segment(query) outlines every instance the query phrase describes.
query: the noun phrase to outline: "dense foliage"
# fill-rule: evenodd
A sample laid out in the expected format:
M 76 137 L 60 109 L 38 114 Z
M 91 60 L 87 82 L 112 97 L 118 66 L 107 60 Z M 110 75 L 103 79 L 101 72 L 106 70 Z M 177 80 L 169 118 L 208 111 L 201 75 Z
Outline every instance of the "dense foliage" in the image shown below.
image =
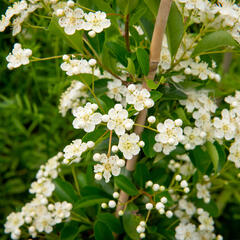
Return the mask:
M 151 1 L 99 0 L 69 2 L 28 0 L 19 2 L 8 8 L 0 23 L 1 35 L 1 70 L 0 111 L 1 121 L 0 130 L 1 214 L 6 234 L 10 233 L 12 239 L 35 237 L 42 239 L 111 239 L 115 237 L 121 239 L 223 239 L 238 239 L 240 190 L 239 185 L 240 171 L 239 125 L 240 119 L 240 92 L 236 91 L 239 83 L 239 21 L 240 11 L 238 6 L 225 0 L 215 4 L 207 1 L 173 1 L 162 46 L 160 59 L 155 79 L 150 79 L 151 67 L 150 45 L 159 4 L 158 0 Z M 226 52 L 234 52 L 231 66 L 226 71 Z M 145 125 L 139 124 L 138 116 L 148 109 Z M 129 171 L 128 164 L 138 156 L 136 168 Z M 124 192 L 131 197 L 121 203 L 120 199 Z M 142 134 L 137 132 L 137 128 L 144 129 Z M 9 239 L 1 231 L 2 239 Z M 5 1 L 5 10 L 10 2 Z M 28 189 L 35 197 L 29 196 Z

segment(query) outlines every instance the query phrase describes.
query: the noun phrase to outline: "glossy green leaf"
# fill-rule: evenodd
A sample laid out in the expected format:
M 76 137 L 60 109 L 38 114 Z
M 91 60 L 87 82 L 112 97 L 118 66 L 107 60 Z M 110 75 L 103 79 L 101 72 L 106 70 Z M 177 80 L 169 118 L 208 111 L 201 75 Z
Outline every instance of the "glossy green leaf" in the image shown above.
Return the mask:
M 119 234 L 123 232 L 122 226 L 120 220 L 113 215 L 114 214 L 108 213 L 100 213 L 102 214 L 98 214 L 97 219 L 102 222 L 106 224 L 111 230 L 111 231 Z
M 126 67 L 127 67 L 128 63 L 127 59 L 129 56 L 129 54 L 126 49 L 122 46 L 115 42 L 107 42 L 106 45 L 108 48 L 111 54 L 122 64 Z
M 50 33 L 51 33 L 57 36 L 61 39 L 62 39 L 71 47 L 76 50 L 80 52 L 82 52 L 83 46 L 82 36 L 83 32 L 81 31 L 77 31 L 72 35 L 68 35 L 64 32 L 64 28 L 60 27 L 59 23 L 58 25 L 58 20 L 59 18 L 57 16 L 53 15 L 48 29 Z
M 135 67 L 134 63 L 131 58 L 127 58 L 128 61 L 127 70 L 130 74 L 134 75 L 136 71 L 135 72 Z
M 73 187 L 73 185 L 68 182 L 63 180 L 59 178 L 55 178 L 57 179 L 54 179 L 55 189 L 54 193 L 60 201 L 67 201 L 72 203 L 79 199 L 79 198 Z
M 147 52 L 142 48 L 138 48 L 136 52 L 138 62 L 142 71 L 145 76 L 147 76 L 149 71 L 149 56 Z
M 117 0 L 117 4 L 119 7 L 121 11 L 124 15 L 126 15 L 130 13 L 134 10 L 135 10 L 139 2 L 139 0 Z
M 145 144 L 143 148 L 144 153 L 147 157 L 152 158 L 156 155 L 156 153 L 153 149 L 154 143 L 155 145 L 155 140 L 156 132 L 152 132 L 154 131 L 148 129 L 144 129 L 143 133 L 142 134 L 142 140 L 143 140 Z
M 98 140 L 106 131 L 107 130 L 106 127 L 102 126 L 100 126 L 96 128 L 94 132 L 92 132 L 85 134 L 83 138 L 82 139 L 83 142 L 91 141 L 95 141 L 94 142 Z
M 136 167 L 136 169 L 134 173 L 134 180 L 138 185 L 139 186 L 142 188 L 146 187 L 145 186 L 145 183 L 150 179 L 150 175 L 149 171 L 147 167 L 144 163 L 138 163 Z
M 115 184 L 120 188 L 120 189 L 124 191 L 131 196 L 134 196 L 138 194 L 138 191 L 134 184 L 126 177 L 122 175 L 118 175 L 120 176 L 114 177 Z
M 160 88 L 160 90 L 163 94 L 163 99 L 166 100 L 176 100 L 187 99 L 187 95 L 179 88 L 176 87 L 176 86 L 172 84 L 168 84 L 163 86 Z
M 190 158 L 193 164 L 198 170 L 204 174 L 208 169 L 209 168 L 211 163 L 212 163 L 210 155 L 209 155 L 207 150 L 205 146 L 196 146 L 194 150 L 190 151 Z
M 182 40 L 184 29 L 183 18 L 175 3 L 173 2 L 171 6 L 167 24 L 167 34 L 168 44 L 171 55 L 171 56 L 175 56 Z
M 159 100 L 163 95 L 161 92 L 157 91 L 152 91 L 150 92 L 152 100 L 155 102 Z
M 227 47 L 239 47 L 239 45 L 233 38 L 230 33 L 229 33 L 225 31 L 218 31 L 211 33 L 203 38 L 197 45 L 194 50 L 192 54 L 193 57 L 198 55 L 207 54 L 207 53 L 216 49 Z
M 69 221 L 71 222 L 66 222 L 64 225 L 63 229 L 61 231 L 60 236 L 60 240 L 74 240 L 77 236 L 79 232 L 79 227 L 80 227 L 79 223 L 78 223 L 74 221 Z
M 154 16 L 155 17 L 156 17 L 158 12 L 160 0 L 144 0 L 145 3 Z
M 91 195 L 89 196 L 85 196 L 80 199 L 80 200 L 75 203 L 75 209 L 90 207 L 98 204 L 102 204 L 101 203 L 109 201 L 109 199 L 105 197 L 102 197 L 98 195 Z
M 110 229 L 106 224 L 100 221 L 96 221 L 95 225 L 94 226 L 94 235 L 96 240 L 114 240 L 114 238 Z

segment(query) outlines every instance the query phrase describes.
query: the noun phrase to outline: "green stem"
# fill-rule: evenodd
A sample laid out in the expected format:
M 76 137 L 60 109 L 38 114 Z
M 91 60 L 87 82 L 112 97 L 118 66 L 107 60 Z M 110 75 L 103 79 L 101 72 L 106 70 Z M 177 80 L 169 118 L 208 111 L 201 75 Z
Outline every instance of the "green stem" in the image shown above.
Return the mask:
M 143 125 L 135 123 L 133 124 L 136 126 L 142 127 L 148 129 L 157 133 L 159 133 L 159 131 L 155 129 L 148 126 Z
M 79 184 L 77 178 L 75 166 L 71 165 L 72 173 L 74 180 L 75 185 L 78 195 L 80 195 L 80 191 Z

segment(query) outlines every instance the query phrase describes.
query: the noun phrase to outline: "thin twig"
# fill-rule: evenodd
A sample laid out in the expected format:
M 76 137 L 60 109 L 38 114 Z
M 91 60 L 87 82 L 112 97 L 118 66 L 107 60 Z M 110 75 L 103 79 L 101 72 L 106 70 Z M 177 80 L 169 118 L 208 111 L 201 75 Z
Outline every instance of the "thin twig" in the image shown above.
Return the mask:
M 129 33 L 129 16 L 131 15 L 127 14 L 126 16 L 125 23 L 125 33 L 124 35 L 126 47 L 128 51 L 129 52 L 130 52 L 130 48 Z

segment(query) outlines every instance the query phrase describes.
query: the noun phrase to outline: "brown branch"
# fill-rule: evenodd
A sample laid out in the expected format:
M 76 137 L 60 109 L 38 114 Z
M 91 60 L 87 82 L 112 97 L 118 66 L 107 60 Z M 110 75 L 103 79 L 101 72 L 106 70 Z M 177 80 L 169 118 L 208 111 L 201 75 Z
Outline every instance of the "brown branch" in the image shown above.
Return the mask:
M 127 52 L 130 52 L 130 48 L 129 33 L 129 14 L 127 14 L 125 22 L 125 32 L 124 36 L 127 50 L 129 51 Z
M 146 79 L 150 79 L 154 80 L 158 64 L 159 64 L 163 37 L 165 32 L 168 17 L 171 6 L 172 0 L 161 0 L 155 24 L 151 43 L 150 50 L 150 63 L 149 61 L 150 69 L 149 73 Z M 121 190 L 120 194 L 116 211 L 116 216 L 118 216 L 118 212 L 123 209 L 124 206 L 128 199 L 128 194 Z M 139 114 L 137 118 L 136 123 L 140 125 L 144 125 L 147 117 L 147 113 L 148 113 L 147 109 L 143 109 Z M 136 166 L 137 158 L 138 160 L 138 155 L 137 155 L 132 158 L 132 159 L 127 161 L 126 168 L 129 171 L 134 171 Z M 136 126 L 134 130 L 134 131 L 137 135 L 141 136 L 142 133 L 144 128 L 139 126 Z M 148 89 L 146 82 L 144 81 L 142 87 Z

